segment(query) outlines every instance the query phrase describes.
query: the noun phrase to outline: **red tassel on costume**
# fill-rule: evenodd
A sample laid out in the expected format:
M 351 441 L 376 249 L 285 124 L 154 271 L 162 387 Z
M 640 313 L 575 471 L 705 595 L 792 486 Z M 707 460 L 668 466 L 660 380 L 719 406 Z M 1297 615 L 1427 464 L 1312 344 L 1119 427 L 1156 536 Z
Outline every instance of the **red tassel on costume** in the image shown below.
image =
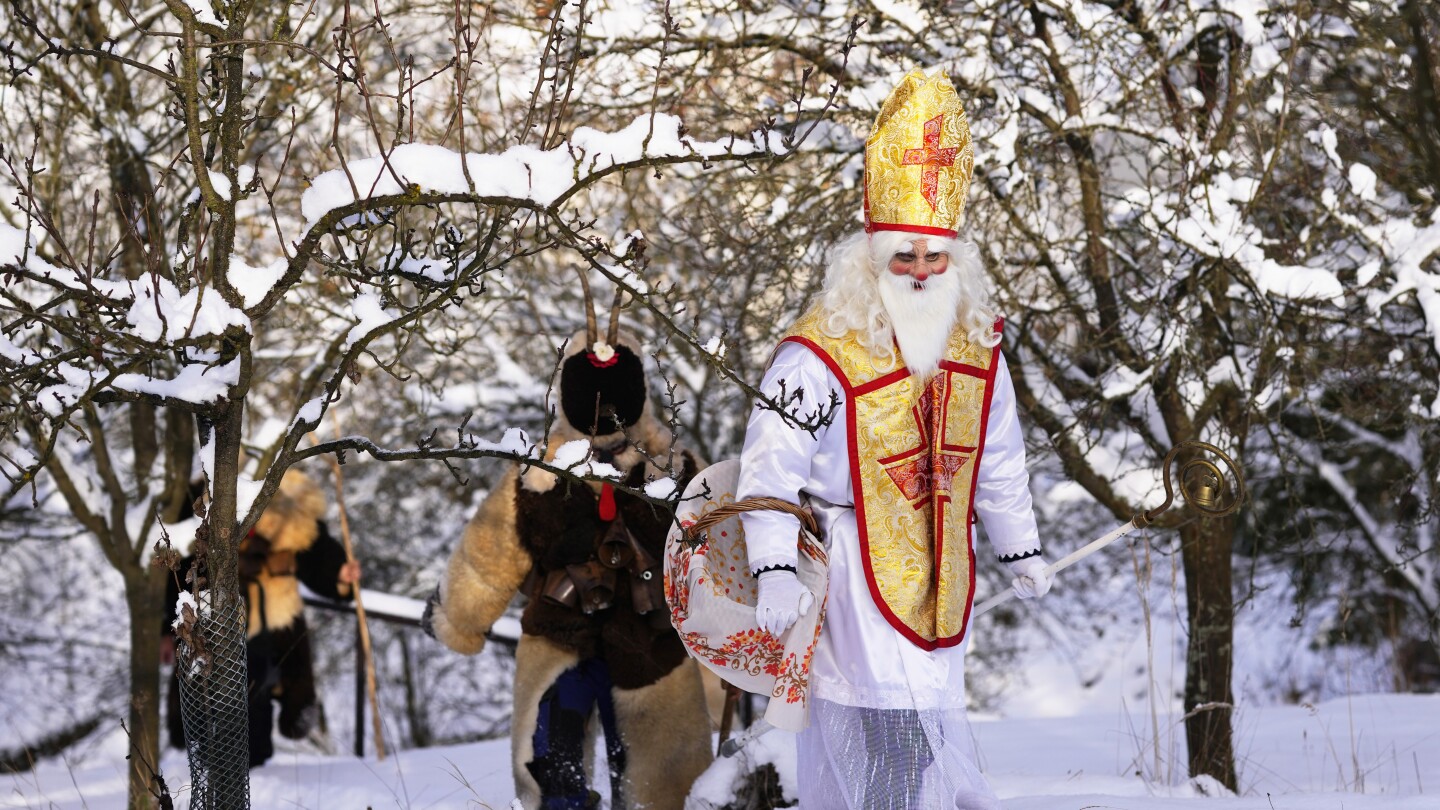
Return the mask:
M 610 483 L 603 483 L 601 489 L 598 506 L 599 516 L 602 521 L 610 522 L 614 520 L 617 513 L 617 509 L 614 497 L 613 488 Z

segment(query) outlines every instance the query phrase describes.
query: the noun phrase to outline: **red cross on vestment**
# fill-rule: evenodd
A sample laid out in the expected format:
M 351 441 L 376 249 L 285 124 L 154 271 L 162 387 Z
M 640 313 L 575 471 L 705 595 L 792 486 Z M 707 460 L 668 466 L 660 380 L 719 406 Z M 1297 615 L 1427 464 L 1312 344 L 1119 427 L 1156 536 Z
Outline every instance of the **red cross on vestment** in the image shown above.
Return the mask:
M 919 148 L 907 149 L 903 156 L 902 165 L 920 165 L 924 167 L 922 178 L 922 195 L 934 211 L 937 204 L 939 168 L 952 166 L 956 155 L 959 150 L 955 147 L 939 148 L 944 114 L 928 120 L 924 126 L 923 146 Z
M 946 447 L 944 441 L 944 409 L 936 405 L 944 395 L 943 373 L 938 373 L 932 379 L 912 411 L 917 423 L 919 438 L 917 446 L 901 454 L 880 460 L 888 475 L 907 500 L 918 510 L 933 495 L 939 500 L 949 500 L 955 476 L 974 451 Z

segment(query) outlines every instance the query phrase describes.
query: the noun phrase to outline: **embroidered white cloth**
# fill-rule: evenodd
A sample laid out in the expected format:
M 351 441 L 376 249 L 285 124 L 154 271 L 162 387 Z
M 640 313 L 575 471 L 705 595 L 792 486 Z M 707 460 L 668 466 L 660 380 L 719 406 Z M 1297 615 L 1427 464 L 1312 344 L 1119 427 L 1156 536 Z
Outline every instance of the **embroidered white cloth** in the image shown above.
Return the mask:
M 813 607 L 778 638 L 758 626 L 755 613 L 757 582 L 749 567 L 743 527 L 738 517 L 731 517 L 697 534 L 698 545 L 686 536 L 688 528 L 720 506 L 734 503 L 740 461 L 731 459 L 708 466 L 685 489 L 667 540 L 665 559 L 665 591 L 672 622 L 691 656 L 724 680 L 749 692 L 770 696 L 764 718 L 777 728 L 798 732 L 808 724 L 810 661 L 820 634 L 828 588 L 828 571 L 824 547 L 811 533 L 792 529 L 792 544 L 797 545 L 797 577 L 816 596 Z

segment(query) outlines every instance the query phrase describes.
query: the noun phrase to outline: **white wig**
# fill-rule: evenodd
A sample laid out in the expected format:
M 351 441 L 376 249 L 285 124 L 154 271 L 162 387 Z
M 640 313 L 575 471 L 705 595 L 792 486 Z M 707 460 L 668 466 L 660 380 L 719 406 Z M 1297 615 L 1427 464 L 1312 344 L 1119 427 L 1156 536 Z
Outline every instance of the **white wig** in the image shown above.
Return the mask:
M 930 251 L 947 253 L 949 257 L 948 273 L 957 273 L 960 290 L 957 323 L 974 342 L 989 348 L 1001 340 L 993 328 L 997 315 L 992 305 L 978 246 L 970 241 L 898 231 L 880 231 L 873 234 L 860 232 L 840 242 L 833 251 L 821 294 L 822 330 L 831 337 L 840 337 L 851 331 L 857 332 L 863 347 L 872 357 L 877 368 L 894 368 L 898 360 L 894 348 L 891 320 L 877 291 L 877 280 L 895 254 L 906 251 L 914 240 L 924 238 Z

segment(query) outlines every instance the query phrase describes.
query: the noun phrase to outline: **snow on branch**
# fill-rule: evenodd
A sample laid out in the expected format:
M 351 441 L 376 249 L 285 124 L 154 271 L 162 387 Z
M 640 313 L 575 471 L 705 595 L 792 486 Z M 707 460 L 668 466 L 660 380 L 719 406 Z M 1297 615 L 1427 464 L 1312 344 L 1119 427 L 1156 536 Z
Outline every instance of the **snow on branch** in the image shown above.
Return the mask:
M 106 280 L 86 275 L 77 269 L 57 266 L 39 256 L 32 239 L 23 231 L 0 223 L 0 267 L 17 269 L 27 280 L 91 297 L 91 302 L 125 310 L 125 323 L 136 338 L 149 343 L 173 343 L 188 339 L 220 335 L 233 326 L 249 331 L 250 322 L 244 313 L 230 306 L 217 294 L 202 295 L 202 287 L 194 287 L 183 294 L 172 281 L 155 274 L 148 274 L 136 280 Z
M 84 302 L 84 309 L 95 313 L 95 321 L 68 326 L 89 335 L 90 343 L 81 351 L 61 349 L 39 338 L 22 340 L 19 335 L 31 336 L 28 328 L 0 338 L 0 357 L 16 369 L 25 369 L 38 383 L 29 399 L 51 417 L 60 417 L 98 389 L 107 388 L 121 395 L 141 396 L 195 406 L 216 403 L 239 379 L 239 361 L 219 364 L 209 352 L 182 351 L 178 369 L 170 379 L 157 375 L 152 364 L 144 374 L 137 371 L 156 357 L 135 349 L 141 346 L 162 350 L 167 357 L 172 347 L 223 335 L 230 330 L 251 331 L 250 319 L 211 289 L 198 285 L 183 293 L 172 281 L 154 273 L 127 280 L 104 280 L 72 267 L 60 267 L 40 256 L 29 233 L 0 223 L 0 266 L 19 278 L 5 290 L 12 302 L 50 307 L 69 298 Z M 82 368 L 82 357 L 89 357 L 100 367 Z
M 241 363 L 238 358 L 223 365 L 215 365 L 208 363 L 191 363 L 182 366 L 173 379 L 163 379 L 141 374 L 120 374 L 112 382 L 113 388 L 138 394 L 159 397 L 167 401 L 182 402 L 196 405 L 213 404 L 226 396 L 231 388 L 239 383 Z
M 1433 613 L 1440 608 L 1440 586 L 1425 563 L 1426 557 L 1434 552 L 1433 548 L 1419 549 L 1413 554 L 1407 554 L 1400 546 L 1398 539 L 1391 534 L 1391 527 L 1384 524 L 1373 515 L 1354 487 L 1345 476 L 1340 466 L 1324 458 L 1319 450 L 1300 444 L 1295 448 L 1300 458 L 1311 467 L 1345 505 L 1363 532 L 1370 546 L 1410 587 L 1426 608 Z
M 0 222 L 0 267 L 26 270 L 38 277 L 54 279 L 57 283 L 67 286 L 83 288 L 83 282 L 72 273 L 68 273 L 46 261 L 37 255 L 33 241 L 26 232 Z
M 1151 188 L 1137 187 L 1126 196 L 1127 201 L 1146 217 L 1157 231 L 1166 233 L 1188 248 L 1202 255 L 1233 262 L 1249 276 L 1259 290 L 1271 295 L 1297 301 L 1327 301 L 1338 304 L 1344 301 L 1344 289 L 1334 272 L 1319 268 L 1281 264 L 1265 254 L 1265 233 L 1247 216 L 1246 205 L 1259 189 L 1259 180 L 1219 173 L 1206 184 L 1188 190 L 1182 194 L 1156 193 Z
M 1371 310 L 1377 312 L 1385 305 L 1409 293 L 1413 293 L 1424 318 L 1436 350 L 1440 352 L 1440 273 L 1430 272 L 1424 268 L 1440 251 L 1440 211 L 1431 213 L 1436 220 L 1426 227 L 1420 227 L 1407 218 L 1388 219 L 1382 225 L 1360 229 L 1390 260 L 1394 283 L 1383 294 L 1372 297 L 1368 302 Z M 1430 408 L 1432 417 L 1440 416 L 1440 398 Z
M 671 114 L 641 115 L 625 128 L 611 134 L 586 127 L 577 128 L 569 141 L 549 151 L 521 144 L 499 154 L 469 153 L 464 156 L 445 147 L 423 144 L 402 144 L 385 156 L 350 161 L 344 167 L 318 175 L 302 197 L 302 213 L 311 227 L 331 211 L 364 199 L 401 194 L 413 188 L 423 192 L 527 200 L 548 208 L 580 187 L 624 165 L 683 158 L 749 157 L 785 151 L 779 134 L 755 132 L 749 139 L 703 142 L 692 141 L 684 134 L 681 120 Z

